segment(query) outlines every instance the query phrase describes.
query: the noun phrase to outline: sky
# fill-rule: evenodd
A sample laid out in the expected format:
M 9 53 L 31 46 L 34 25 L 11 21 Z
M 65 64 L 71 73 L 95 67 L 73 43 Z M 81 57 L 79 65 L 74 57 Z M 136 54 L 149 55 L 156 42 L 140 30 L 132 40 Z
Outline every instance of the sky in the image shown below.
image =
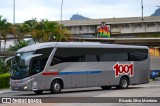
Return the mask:
M 105 18 L 111 18 L 116 17 L 114 18 L 129 17 L 140 17 L 142 13 L 141 10 L 141 0 L 63 0 L 62 19 L 65 20 L 69 20 L 73 14 L 78 14 L 92 19 Z M 37 18 L 37 20 L 46 19 L 50 21 L 55 21 L 60 20 L 61 14 L 61 6 L 62 0 L 15 0 L 15 22 L 17 23 L 21 23 L 27 20 L 29 20 L 33 18 Z M 13 0 L 0 0 L 0 15 L 7 19 L 9 22 L 13 23 Z M 158 7 L 155 6 L 159 5 L 160 7 L 160 0 L 143 0 L 144 10 L 144 16 L 149 16 L 154 13 L 154 12 Z

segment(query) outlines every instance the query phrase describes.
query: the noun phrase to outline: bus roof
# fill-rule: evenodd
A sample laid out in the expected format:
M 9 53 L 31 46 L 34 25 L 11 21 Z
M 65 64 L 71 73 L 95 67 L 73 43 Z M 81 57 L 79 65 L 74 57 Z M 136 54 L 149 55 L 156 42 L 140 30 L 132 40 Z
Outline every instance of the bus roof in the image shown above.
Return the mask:
M 48 42 L 44 43 L 41 43 L 35 44 L 28 46 L 25 47 L 18 50 L 17 52 L 21 52 L 34 51 L 38 49 L 53 47 L 69 47 L 84 48 L 138 48 L 136 49 L 140 48 L 138 49 L 144 48 L 148 49 L 148 47 L 144 46 L 131 46 L 127 45 L 113 44 L 108 44 L 96 42 Z

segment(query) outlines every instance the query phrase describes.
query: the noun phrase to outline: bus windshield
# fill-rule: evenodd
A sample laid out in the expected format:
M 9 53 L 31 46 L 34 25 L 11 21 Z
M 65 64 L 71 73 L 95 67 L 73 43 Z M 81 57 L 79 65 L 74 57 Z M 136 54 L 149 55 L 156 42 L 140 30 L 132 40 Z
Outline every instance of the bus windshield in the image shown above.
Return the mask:
M 54 49 L 52 48 L 41 48 L 43 49 L 38 49 L 34 51 L 26 52 L 20 52 L 16 53 L 15 57 L 13 59 L 13 63 L 11 69 L 11 79 L 21 79 L 34 75 L 43 71 L 46 65 L 46 63 L 49 57 L 51 52 Z M 27 66 L 26 63 L 28 60 L 32 55 L 36 55 L 36 54 L 38 55 L 34 57 L 34 56 L 29 60 L 29 64 Z M 40 55 L 37 54 L 42 54 Z
M 14 79 L 21 79 L 29 76 L 29 66 L 26 66 L 25 63 L 26 59 L 30 56 L 33 55 L 33 51 L 29 51 L 31 52 L 24 52 L 16 53 L 15 57 L 13 59 L 13 63 L 10 71 L 11 73 L 11 78 Z

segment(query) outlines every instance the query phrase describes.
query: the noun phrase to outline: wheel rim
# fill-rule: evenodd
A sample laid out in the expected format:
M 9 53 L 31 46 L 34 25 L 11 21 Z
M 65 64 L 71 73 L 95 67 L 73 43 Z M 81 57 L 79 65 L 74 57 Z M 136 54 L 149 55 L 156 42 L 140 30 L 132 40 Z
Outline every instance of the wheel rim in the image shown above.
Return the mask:
M 125 80 L 122 80 L 122 87 L 126 88 L 128 84 L 129 83 Z
M 57 91 L 59 91 L 60 87 L 61 86 L 57 83 L 54 84 L 54 89 Z

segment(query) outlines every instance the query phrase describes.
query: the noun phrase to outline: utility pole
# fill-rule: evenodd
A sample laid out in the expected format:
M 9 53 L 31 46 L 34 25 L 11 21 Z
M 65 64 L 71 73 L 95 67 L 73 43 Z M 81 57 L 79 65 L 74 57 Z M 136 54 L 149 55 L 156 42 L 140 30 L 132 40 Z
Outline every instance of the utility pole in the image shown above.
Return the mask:
M 142 14 L 142 22 L 144 20 L 143 11 L 143 0 L 141 0 L 141 4 Z
M 61 17 L 60 18 L 62 22 L 62 14 L 63 4 L 63 0 L 62 0 L 61 5 Z
M 63 0 L 62 0 L 61 5 L 61 14 L 60 18 L 61 24 L 60 28 L 62 31 L 62 13 L 63 9 L 62 11 L 63 7 Z
M 13 0 L 13 24 L 15 24 L 15 0 Z

